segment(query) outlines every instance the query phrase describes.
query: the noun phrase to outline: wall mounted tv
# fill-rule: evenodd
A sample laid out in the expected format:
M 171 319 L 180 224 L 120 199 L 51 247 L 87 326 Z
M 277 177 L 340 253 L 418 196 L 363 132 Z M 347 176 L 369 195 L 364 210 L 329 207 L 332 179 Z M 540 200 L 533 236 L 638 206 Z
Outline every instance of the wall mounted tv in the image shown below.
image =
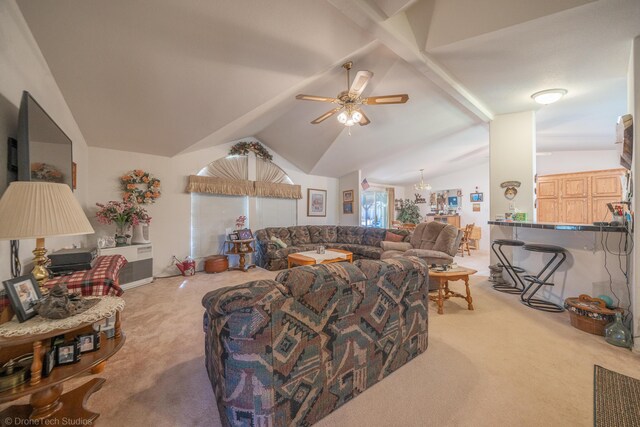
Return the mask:
M 17 176 L 19 181 L 38 181 L 63 183 L 68 184 L 73 190 L 72 181 L 72 165 L 73 161 L 72 148 L 72 141 L 28 92 L 24 90 L 19 111 L 17 155 Z

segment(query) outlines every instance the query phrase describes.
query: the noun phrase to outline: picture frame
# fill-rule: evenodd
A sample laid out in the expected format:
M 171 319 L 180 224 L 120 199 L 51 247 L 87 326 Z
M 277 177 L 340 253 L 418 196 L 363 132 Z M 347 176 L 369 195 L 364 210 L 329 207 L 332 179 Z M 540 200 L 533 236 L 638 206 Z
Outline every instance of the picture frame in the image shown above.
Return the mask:
M 3 282 L 4 287 L 12 308 L 21 323 L 33 317 L 37 314 L 34 307 L 35 303 L 43 297 L 37 282 L 31 274 L 7 280 Z
M 56 365 L 56 347 L 52 347 L 50 350 L 46 351 L 44 355 L 42 375 L 44 377 L 48 377 L 53 369 Z
M 228 236 L 228 240 L 230 241 L 234 241 L 239 240 L 238 234 L 236 233 L 230 233 Z
M 481 210 L 481 208 L 480 203 L 473 203 L 472 206 L 472 211 L 475 212 L 480 212 Z
M 326 217 L 327 205 L 327 190 L 307 188 L 307 217 Z
M 348 201 L 350 202 L 343 202 L 343 214 L 353 214 L 353 201 Z
M 93 329 L 99 336 L 102 332 L 107 339 L 113 339 L 115 336 L 115 315 L 112 315 L 101 320 L 93 324 Z
M 479 192 L 473 192 L 475 193 L 470 193 L 470 201 L 473 202 L 483 202 L 483 193 Z
M 79 343 L 79 349 L 80 353 L 92 352 L 98 350 L 100 347 L 100 334 L 93 332 L 94 333 L 89 333 L 78 335 L 76 338 Z
M 77 188 L 77 164 L 76 162 L 72 162 L 72 190 L 76 190 Z
M 354 198 L 354 191 L 352 190 L 346 190 L 344 191 L 343 192 L 343 202 L 353 202 Z
M 236 233 L 238 236 L 238 240 L 248 240 L 253 239 L 253 235 L 251 229 L 240 229 L 242 230 L 238 230 Z
M 56 347 L 56 366 L 61 366 L 66 365 L 73 364 L 79 361 L 80 357 L 79 345 L 79 341 L 76 340 L 71 342 L 67 342 Z

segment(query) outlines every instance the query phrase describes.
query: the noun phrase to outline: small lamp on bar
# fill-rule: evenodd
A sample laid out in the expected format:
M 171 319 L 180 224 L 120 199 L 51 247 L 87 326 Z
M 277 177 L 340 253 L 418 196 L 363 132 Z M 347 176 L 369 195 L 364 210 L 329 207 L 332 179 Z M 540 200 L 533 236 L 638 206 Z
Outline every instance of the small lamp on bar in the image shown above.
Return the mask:
M 34 268 L 32 272 L 41 287 L 49 279 L 47 251 L 44 246 L 44 238 L 52 237 L 80 235 L 95 233 L 82 208 L 68 185 L 55 183 L 41 182 L 17 181 L 11 183 L 0 200 L 0 240 L 13 240 L 36 239 L 36 247 L 33 251 L 34 257 Z

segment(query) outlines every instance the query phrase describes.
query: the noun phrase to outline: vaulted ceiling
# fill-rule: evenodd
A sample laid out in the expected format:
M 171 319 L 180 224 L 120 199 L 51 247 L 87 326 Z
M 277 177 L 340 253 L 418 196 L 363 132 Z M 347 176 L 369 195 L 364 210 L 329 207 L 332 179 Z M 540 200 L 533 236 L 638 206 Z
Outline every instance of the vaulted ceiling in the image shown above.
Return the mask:
M 414 181 L 422 167 L 427 177 L 470 165 L 488 156 L 488 122 L 497 114 L 537 109 L 538 148 L 544 151 L 613 148 L 615 117 L 626 112 L 626 79 L 632 38 L 640 34 L 640 0 L 281 0 L 261 1 L 139 0 L 57 0 L 53 2 L 18 1 L 21 10 L 88 144 L 94 146 L 172 156 L 253 135 L 305 172 L 338 177 L 360 168 L 371 181 L 401 184 Z M 375 74 L 364 95 L 409 93 L 408 104 L 364 107 L 372 124 L 348 131 L 333 118 L 315 126 L 309 122 L 332 107 L 328 104 L 294 100 L 298 92 L 335 97 L 346 85 L 342 62 L 354 60 L 354 71 L 365 69 Z M 529 98 L 533 92 L 554 87 L 564 87 L 570 92 L 560 103 L 541 108 Z

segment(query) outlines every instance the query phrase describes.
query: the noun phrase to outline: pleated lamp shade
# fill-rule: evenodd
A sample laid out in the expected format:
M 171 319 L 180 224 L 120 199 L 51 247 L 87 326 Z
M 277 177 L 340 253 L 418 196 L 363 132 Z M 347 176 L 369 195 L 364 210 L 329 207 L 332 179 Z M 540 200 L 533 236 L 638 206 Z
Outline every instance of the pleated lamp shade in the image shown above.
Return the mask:
M 0 240 L 16 240 L 88 234 L 95 233 L 82 208 L 67 184 L 38 182 L 18 181 L 11 183 L 0 200 Z

